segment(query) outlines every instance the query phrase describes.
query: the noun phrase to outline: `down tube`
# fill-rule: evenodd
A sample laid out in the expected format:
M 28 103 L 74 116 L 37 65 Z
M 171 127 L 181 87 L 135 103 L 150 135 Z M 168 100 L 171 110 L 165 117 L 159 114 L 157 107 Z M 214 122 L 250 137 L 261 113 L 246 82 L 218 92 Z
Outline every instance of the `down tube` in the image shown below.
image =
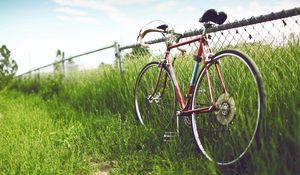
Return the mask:
M 174 82 L 175 89 L 177 96 L 178 102 L 179 100 L 180 108 L 182 109 L 184 108 L 184 104 L 182 95 L 179 87 L 178 82 L 174 73 L 174 68 L 173 70 L 172 64 L 169 64 L 169 69 L 171 77 L 173 80 L 173 84 Z

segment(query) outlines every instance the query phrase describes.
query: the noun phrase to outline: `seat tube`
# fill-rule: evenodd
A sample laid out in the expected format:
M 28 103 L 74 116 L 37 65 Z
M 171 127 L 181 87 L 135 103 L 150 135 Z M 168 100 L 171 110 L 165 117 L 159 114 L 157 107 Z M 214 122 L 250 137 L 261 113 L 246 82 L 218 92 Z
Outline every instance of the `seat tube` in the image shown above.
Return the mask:
M 190 85 L 187 95 L 187 102 L 185 108 L 182 110 L 187 110 L 189 109 L 192 97 L 192 95 L 195 89 L 194 89 L 195 87 L 196 79 L 199 67 L 199 61 L 195 61 L 197 62 L 195 63 L 191 79 L 190 84 Z
M 217 69 L 218 76 L 220 80 L 222 86 L 225 94 L 227 94 L 226 86 L 225 85 L 222 75 L 220 71 L 219 64 L 217 61 L 215 64 L 216 71 Z
M 204 60 L 204 64 L 206 76 L 209 90 L 211 101 L 212 105 L 214 103 L 213 94 L 213 92 L 211 86 L 210 78 L 207 64 L 205 62 L 205 58 Z
M 199 62 L 195 61 L 197 62 L 195 63 L 192 75 L 191 81 L 190 82 L 190 86 L 195 86 L 197 73 L 198 73 L 199 66 Z
M 214 101 L 213 96 L 213 92 L 212 90 L 210 78 L 208 68 L 206 61 L 206 57 L 205 59 L 206 54 L 203 52 L 205 52 L 204 45 L 204 38 L 201 38 L 200 42 L 200 46 L 198 54 L 198 56 L 203 56 L 204 69 L 205 69 L 206 76 L 209 90 L 211 102 L 213 105 Z

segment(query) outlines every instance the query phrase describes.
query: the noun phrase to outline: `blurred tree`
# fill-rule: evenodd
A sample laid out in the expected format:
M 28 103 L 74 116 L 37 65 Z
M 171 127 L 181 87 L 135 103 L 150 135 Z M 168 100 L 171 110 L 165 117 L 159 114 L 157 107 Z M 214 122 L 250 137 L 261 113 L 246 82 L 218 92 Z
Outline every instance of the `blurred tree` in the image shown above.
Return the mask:
M 133 48 L 131 53 L 127 54 L 124 56 L 124 60 L 129 59 L 138 59 L 142 57 L 150 57 L 151 55 L 150 51 L 146 48 L 140 47 L 135 47 Z
M 5 46 L 7 45 L 2 45 L 2 46 L 0 49 L 0 87 L 1 89 L 6 86 L 16 73 L 18 69 L 18 65 L 17 65 L 16 61 L 9 57 L 11 56 L 10 53 L 11 53 L 9 49 Z

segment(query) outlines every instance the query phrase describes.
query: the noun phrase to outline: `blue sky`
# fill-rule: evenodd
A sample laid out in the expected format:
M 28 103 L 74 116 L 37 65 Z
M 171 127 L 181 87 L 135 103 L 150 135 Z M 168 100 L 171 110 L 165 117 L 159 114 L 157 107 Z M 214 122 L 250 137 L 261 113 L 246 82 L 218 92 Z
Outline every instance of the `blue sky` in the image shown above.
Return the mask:
M 260 1 L 224 0 L 212 0 L 208 1 L 192 0 L 28 0 L 24 1 L 18 0 L 0 0 L 0 45 L 5 44 L 12 51 L 12 56 L 19 64 L 19 73 L 53 62 L 57 48 L 63 50 L 69 56 L 99 48 L 111 44 L 115 41 L 119 42 L 123 45 L 132 44 L 135 42 L 138 31 L 144 24 L 154 19 L 158 19 L 163 20 L 171 24 L 176 30 L 180 32 L 201 27 L 198 20 L 202 13 L 209 8 L 214 8 L 227 12 L 230 20 L 246 18 L 281 10 L 300 6 L 300 0 L 268 0 Z M 112 53 L 105 53 L 110 55 L 97 63 L 106 62 L 111 63 L 113 59 Z M 89 63 L 83 62 L 79 64 L 87 64 L 87 68 Z

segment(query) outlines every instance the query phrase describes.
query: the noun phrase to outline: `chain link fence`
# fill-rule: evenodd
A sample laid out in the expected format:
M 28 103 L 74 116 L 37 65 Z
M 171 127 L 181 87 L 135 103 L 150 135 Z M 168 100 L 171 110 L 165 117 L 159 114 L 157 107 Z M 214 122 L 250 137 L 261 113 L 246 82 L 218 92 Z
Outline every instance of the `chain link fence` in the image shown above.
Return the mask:
M 298 66 L 289 66 L 287 62 L 299 63 L 299 58 L 294 58 L 293 52 L 300 52 L 296 49 L 290 51 L 289 45 L 299 46 L 300 30 L 300 7 L 292 9 L 251 18 L 227 23 L 219 26 L 215 26 L 208 30 L 210 44 L 215 52 L 227 48 L 242 50 L 256 61 L 260 69 L 269 69 L 271 74 L 275 67 L 286 66 L 290 72 L 297 72 Z M 108 66 L 117 68 L 122 72 L 128 69 L 127 63 L 136 61 L 135 69 L 141 69 L 144 63 L 153 60 L 159 60 L 163 57 L 166 47 L 164 42 L 166 38 L 159 38 L 159 39 L 148 41 L 147 44 L 151 44 L 150 49 L 142 49 L 139 44 L 134 44 L 126 46 L 121 46 L 116 42 L 112 45 L 64 59 L 26 72 L 17 76 L 18 78 L 25 77 L 39 77 L 42 75 L 47 75 L 52 73 L 59 69 L 65 74 L 80 70 L 92 69 Z M 172 57 L 177 58 L 175 65 L 175 70 L 179 73 L 183 74 L 181 79 L 186 80 L 190 75 L 190 71 L 186 71 L 189 67 L 192 71 L 192 67 L 193 63 L 192 56 L 199 46 L 195 43 L 182 47 L 188 52 L 183 56 L 178 52 L 172 52 Z M 181 40 L 182 41 L 188 40 L 201 34 L 203 29 L 185 32 Z M 286 56 L 277 59 L 275 53 L 279 49 Z M 92 63 L 92 65 L 85 67 L 81 66 L 83 61 Z M 104 63 L 109 57 L 111 61 L 108 65 Z M 278 82 L 281 80 L 274 80 Z
M 268 149 L 274 149 L 279 151 L 278 155 L 284 152 L 292 157 L 295 151 L 290 151 L 289 147 L 297 145 L 296 141 L 292 141 L 298 131 L 294 128 L 294 123 L 299 123 L 298 111 L 300 110 L 300 103 L 299 99 L 300 89 L 300 24 L 300 7 L 292 9 L 251 18 L 239 21 L 229 22 L 223 25 L 216 26 L 208 30 L 209 39 L 209 43 L 214 53 L 218 52 L 225 49 L 235 49 L 243 52 L 253 59 L 262 75 L 266 93 L 267 103 L 267 108 L 262 120 L 263 132 L 264 140 Z M 160 39 L 152 40 L 144 43 L 150 44 L 150 49 L 143 49 L 137 44 L 128 46 L 120 47 L 124 73 L 133 71 L 138 73 L 146 63 L 152 60 L 160 61 L 164 56 L 166 49 L 165 38 Z M 187 93 L 190 83 L 190 78 L 193 72 L 194 65 L 193 56 L 197 55 L 197 51 L 199 47 L 199 41 L 179 48 L 187 50 L 183 56 L 180 51 L 173 49 L 171 53 L 171 59 L 174 60 L 174 70 L 181 92 Z M 247 81 L 245 74 L 240 72 L 240 75 L 232 74 L 227 74 L 226 79 L 227 84 L 240 87 Z M 202 29 L 185 32 L 180 41 L 186 41 L 201 35 Z M 243 97 L 239 96 L 241 99 L 246 98 L 243 103 L 251 112 L 251 105 L 244 102 L 251 101 L 248 85 L 244 86 L 247 90 Z M 295 170 L 295 164 L 289 163 L 288 168 Z M 202 98 L 209 97 L 208 93 L 204 91 Z M 212 81 L 212 87 L 219 82 Z M 225 66 L 222 71 L 222 74 L 227 71 Z M 232 70 L 236 68 L 234 65 L 228 69 Z M 202 100 L 209 103 L 209 98 Z M 210 72 L 210 78 L 214 76 Z M 169 108 L 164 108 L 164 112 Z M 265 157 L 270 156 L 266 153 Z M 272 148 L 268 145 L 271 144 Z
M 250 56 L 256 63 L 262 74 L 268 91 L 275 90 L 280 90 L 279 84 L 284 83 L 289 83 L 291 88 L 290 91 L 295 93 L 299 91 L 299 87 L 296 87 L 293 82 L 299 81 L 300 49 L 299 38 L 300 40 L 300 8 L 292 9 L 251 18 L 227 23 L 219 26 L 215 26 L 208 30 L 209 39 L 209 43 L 215 53 L 219 51 L 227 48 L 240 50 Z M 166 50 L 166 46 L 164 38 L 144 42 L 147 44 L 151 44 L 149 49 L 142 49 L 139 44 L 120 47 L 122 55 L 123 69 L 132 69 L 132 65 L 125 66 L 130 63 L 135 62 L 135 67 L 137 71 L 141 69 L 145 63 L 154 60 L 158 61 L 162 59 Z M 179 85 L 183 92 L 186 92 L 189 85 L 189 79 L 192 73 L 194 64 L 193 57 L 196 53 L 199 47 L 199 43 L 198 42 L 181 47 L 181 48 L 187 51 L 183 56 L 177 49 L 172 49 L 171 57 L 176 60 L 174 64 L 175 73 L 178 79 Z M 202 34 L 202 29 L 198 30 L 188 31 L 183 34 L 181 41 L 186 41 Z
M 122 63 L 117 60 L 121 58 L 114 53 L 118 53 L 119 44 L 115 41 L 113 44 L 94 50 L 66 58 L 65 59 L 64 52 L 60 51 L 62 54 L 58 55 L 55 62 L 48 64 L 18 75 L 15 77 L 20 78 L 39 78 L 42 76 L 47 76 L 57 72 L 66 76 L 73 73 L 80 72 L 84 72 L 92 70 L 99 69 L 105 67 L 110 67 L 122 70 L 119 63 Z

